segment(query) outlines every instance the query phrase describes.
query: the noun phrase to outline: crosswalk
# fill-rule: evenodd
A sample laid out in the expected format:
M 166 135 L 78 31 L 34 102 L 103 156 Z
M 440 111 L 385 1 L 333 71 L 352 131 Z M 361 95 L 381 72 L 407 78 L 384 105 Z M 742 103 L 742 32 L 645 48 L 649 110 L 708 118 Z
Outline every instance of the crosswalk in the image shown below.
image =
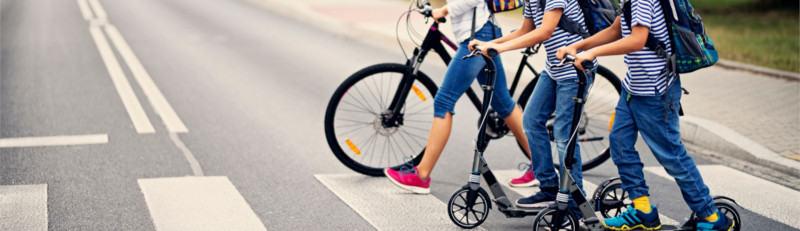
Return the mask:
M 435 230 L 458 229 L 447 217 L 445 202 L 437 199 L 433 196 L 412 194 L 396 187 L 390 182 L 383 178 L 370 177 L 354 173 L 350 174 L 319 174 L 315 176 L 318 180 L 378 230 L 412 230 L 425 229 Z M 796 219 L 800 208 L 800 192 L 788 188 L 725 166 L 717 165 L 699 165 L 698 167 L 714 195 L 726 195 L 736 199 L 743 210 L 748 210 L 796 229 L 800 229 L 800 219 Z M 516 170 L 499 170 L 493 172 L 500 182 L 506 182 L 513 177 L 517 177 L 522 173 Z M 512 191 L 522 196 L 528 196 L 536 192 L 537 188 L 521 188 L 503 187 L 507 193 Z M 668 180 L 673 180 L 661 167 L 646 167 L 646 171 Z M 669 217 L 661 215 L 661 223 L 676 225 L 685 217 Z M 584 180 L 584 189 L 590 193 L 596 189 L 597 185 Z M 791 207 L 781 210 L 771 209 L 777 207 Z M 424 224 L 424 227 L 414 227 L 413 224 Z M 402 221 L 414 221 L 411 225 Z
M 269 222 L 262 221 L 228 178 L 223 176 L 203 177 L 183 177 L 139 179 L 137 182 L 156 230 L 267 230 L 264 224 Z M 460 229 L 452 223 L 446 213 L 446 202 L 436 196 L 412 194 L 396 187 L 383 177 L 370 177 L 355 173 L 315 174 L 316 180 L 377 230 L 455 230 Z M 800 211 L 800 192 L 725 166 L 717 165 L 700 165 L 698 167 L 714 195 L 725 195 L 735 199 L 743 211 L 754 213 L 794 229 L 800 229 L 800 221 L 796 218 Z M 48 230 L 48 186 L 44 184 L 32 185 L 4 185 L 0 187 L 0 230 Z M 537 188 L 519 188 L 503 187 L 512 198 L 534 194 Z M 516 170 L 499 170 L 494 172 L 500 182 L 505 182 L 521 173 Z M 666 180 L 673 180 L 661 167 L 646 167 L 645 171 Z M 662 224 L 676 224 L 684 218 L 661 216 Z M 598 187 L 595 183 L 584 181 L 585 190 L 591 193 Z M 477 230 L 486 230 L 478 226 Z

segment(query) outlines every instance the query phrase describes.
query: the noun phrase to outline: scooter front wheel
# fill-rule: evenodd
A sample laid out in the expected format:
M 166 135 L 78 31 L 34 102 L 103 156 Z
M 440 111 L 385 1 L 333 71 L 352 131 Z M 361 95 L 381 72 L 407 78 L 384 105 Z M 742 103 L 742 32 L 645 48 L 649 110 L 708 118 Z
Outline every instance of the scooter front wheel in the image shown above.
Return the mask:
M 477 227 L 487 219 L 489 211 L 491 207 L 489 196 L 487 192 L 481 188 L 473 190 L 468 186 L 464 186 L 453 194 L 448 204 L 448 215 L 453 223 L 462 228 L 469 229 Z
M 571 231 L 578 230 L 579 226 L 578 221 L 579 220 L 574 214 L 570 212 L 565 216 L 561 222 L 561 226 L 558 230 L 554 228 L 556 223 L 554 220 L 555 214 L 556 216 L 557 209 L 553 208 L 547 208 L 539 213 L 535 219 L 533 225 L 533 231 Z

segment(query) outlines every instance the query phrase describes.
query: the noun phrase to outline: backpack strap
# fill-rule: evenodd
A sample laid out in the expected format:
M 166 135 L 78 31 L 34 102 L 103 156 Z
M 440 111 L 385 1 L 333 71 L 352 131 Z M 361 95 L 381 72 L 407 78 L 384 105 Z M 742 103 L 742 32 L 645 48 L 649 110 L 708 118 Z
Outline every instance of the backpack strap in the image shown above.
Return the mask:
M 677 74 L 676 57 L 673 55 L 667 53 L 665 44 L 657 40 L 650 29 L 645 45 L 647 47 L 651 50 L 656 52 L 657 56 L 667 59 L 667 66 L 666 70 Z M 623 0 L 622 6 L 620 9 L 625 18 L 625 22 L 632 32 L 631 24 L 632 16 L 632 11 L 631 0 Z M 664 9 L 669 9 L 668 3 L 666 2 L 671 0 L 660 0 L 662 8 L 662 12 L 665 12 Z M 668 27 L 672 24 L 672 18 L 664 14 L 665 21 Z M 669 40 L 673 41 L 672 37 L 674 36 L 670 33 L 668 28 L 668 31 Z
M 581 37 L 585 39 L 591 36 L 589 32 L 579 23 L 566 16 L 566 9 L 564 9 L 557 25 L 556 26 L 569 33 L 580 35 Z M 544 11 L 546 3 L 546 0 L 538 0 L 539 11 L 545 12 Z

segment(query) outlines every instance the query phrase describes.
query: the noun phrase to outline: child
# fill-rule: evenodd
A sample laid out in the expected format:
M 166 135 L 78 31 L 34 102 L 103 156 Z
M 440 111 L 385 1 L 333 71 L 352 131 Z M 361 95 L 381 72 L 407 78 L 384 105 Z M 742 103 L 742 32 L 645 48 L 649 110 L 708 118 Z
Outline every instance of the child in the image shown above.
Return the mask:
M 440 155 L 449 137 L 452 124 L 453 109 L 457 100 L 470 86 L 476 77 L 480 83 L 484 83 L 486 79 L 486 74 L 483 70 L 486 64 L 483 59 L 477 58 L 462 60 L 461 58 L 469 53 L 468 45 L 473 23 L 473 17 L 475 21 L 475 39 L 482 40 L 490 40 L 501 36 L 500 28 L 494 23 L 484 0 L 449 0 L 447 5 L 432 12 L 434 19 L 438 20 L 450 14 L 453 29 L 458 41 L 462 41 L 448 68 L 443 81 L 434 99 L 434 117 L 423 158 L 419 165 L 410 171 L 398 171 L 388 168 L 384 171 L 389 180 L 404 189 L 421 194 L 429 194 L 430 174 Z M 493 59 L 497 67 L 497 78 L 495 78 L 495 89 L 493 99 L 490 105 L 504 120 L 512 132 L 520 143 L 525 143 L 527 139 L 522 131 L 522 111 L 510 97 L 501 60 L 499 56 Z M 522 177 L 512 180 L 511 184 L 535 184 L 535 177 L 531 174 L 527 173 Z M 525 150 L 526 154 L 530 153 L 526 146 Z M 476 12 L 474 18 L 472 12 Z
M 609 137 L 611 155 L 621 177 L 623 189 L 629 193 L 634 205 L 619 216 L 603 220 L 605 227 L 614 230 L 625 230 L 638 229 L 652 230 L 661 228 L 657 208 L 649 203 L 648 190 L 642 170 L 643 165 L 634 146 L 639 132 L 658 161 L 675 180 L 680 188 L 685 201 L 699 217 L 697 226 L 698 230 L 730 230 L 733 226 L 732 222 L 724 216 L 720 216 L 692 158 L 688 155 L 680 139 L 678 112 L 680 108 L 679 102 L 682 94 L 680 79 L 673 73 L 665 71 L 666 60 L 645 46 L 649 33 L 666 45 L 668 54 L 672 52 L 664 17 L 659 0 L 637 0 L 631 2 L 630 26 L 626 23 L 624 15 L 617 18 L 612 26 L 581 42 L 559 49 L 557 56 L 562 59 L 565 53 L 575 55 L 577 50 L 587 50 L 576 55 L 575 64 L 601 56 L 625 54 L 625 62 L 628 67 L 628 72 L 623 82 L 623 92 L 616 108 L 616 116 Z
M 532 0 L 526 4 L 524 10 L 524 20 L 522 28 L 507 36 L 488 42 L 473 41 L 469 46 L 480 45 L 486 49 L 493 48 L 499 52 L 528 47 L 543 42 L 547 52 L 546 69 L 539 78 L 523 115 L 523 128 L 528 140 L 529 147 L 531 151 L 532 168 L 540 183 L 540 191 L 529 197 L 519 199 L 516 204 L 520 207 L 544 207 L 555 201 L 557 192 L 559 188 L 559 177 L 556 173 L 553 164 L 550 142 L 546 124 L 551 115 L 555 112 L 554 126 L 553 130 L 560 161 L 563 161 L 569 136 L 574 107 L 573 97 L 577 94 L 578 86 L 576 82 L 577 74 L 575 68 L 568 66 L 557 68 L 549 67 L 559 62 L 555 55 L 558 48 L 572 44 L 582 40 L 580 35 L 570 33 L 557 26 L 562 14 L 581 25 L 586 30 L 583 13 L 576 1 L 560 0 L 547 0 L 544 6 L 539 6 L 540 1 Z M 582 175 L 579 148 L 576 143 L 575 156 L 577 160 L 574 166 L 572 174 L 578 185 L 582 190 Z M 594 76 L 589 76 L 587 87 L 591 84 Z

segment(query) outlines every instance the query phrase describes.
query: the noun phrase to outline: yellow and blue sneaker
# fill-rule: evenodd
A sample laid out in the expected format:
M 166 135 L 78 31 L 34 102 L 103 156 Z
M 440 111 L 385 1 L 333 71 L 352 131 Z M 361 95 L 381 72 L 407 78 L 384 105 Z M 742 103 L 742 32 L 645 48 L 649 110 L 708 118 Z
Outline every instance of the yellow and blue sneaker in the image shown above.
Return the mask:
M 697 230 L 702 231 L 728 231 L 733 230 L 734 225 L 735 222 L 728 218 L 723 214 L 722 214 L 717 210 L 719 217 L 716 222 L 711 222 L 701 218 L 698 219 L 697 226 Z
M 628 206 L 627 211 L 616 217 L 604 219 L 603 223 L 606 229 L 621 231 L 626 231 L 635 229 L 652 230 L 656 230 L 661 228 L 661 225 L 656 206 L 652 206 L 652 210 L 649 214 L 636 209 L 632 206 Z

